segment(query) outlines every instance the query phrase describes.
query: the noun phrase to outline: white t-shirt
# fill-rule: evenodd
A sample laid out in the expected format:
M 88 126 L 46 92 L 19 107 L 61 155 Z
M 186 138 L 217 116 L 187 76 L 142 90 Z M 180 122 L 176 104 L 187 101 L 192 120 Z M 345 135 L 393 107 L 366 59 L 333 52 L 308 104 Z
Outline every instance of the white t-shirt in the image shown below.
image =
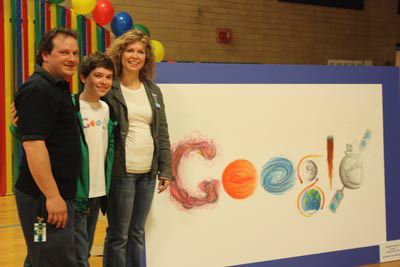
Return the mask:
M 108 105 L 103 101 L 100 100 L 98 103 L 93 103 L 80 100 L 80 110 L 82 117 L 85 139 L 88 146 L 89 156 L 89 169 L 90 181 L 89 198 L 104 196 L 106 194 L 105 173 L 105 162 L 108 145 L 108 133 L 109 111 Z
M 150 171 L 153 157 L 154 147 L 153 139 L 151 133 L 152 110 L 144 87 L 142 83 L 140 88 L 136 90 L 129 89 L 121 85 L 122 92 L 127 106 L 129 127 L 125 145 L 126 157 L 126 167 L 128 173 L 145 173 Z

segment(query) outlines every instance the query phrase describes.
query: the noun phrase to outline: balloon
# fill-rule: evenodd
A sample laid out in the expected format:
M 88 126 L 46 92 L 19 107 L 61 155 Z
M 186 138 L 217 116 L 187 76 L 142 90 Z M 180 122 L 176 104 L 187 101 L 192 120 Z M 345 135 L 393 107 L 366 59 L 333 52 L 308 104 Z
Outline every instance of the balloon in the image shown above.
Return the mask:
M 133 22 L 131 17 L 128 13 L 124 12 L 118 12 L 113 18 L 111 22 L 111 29 L 114 34 L 114 35 L 119 36 L 123 34 L 125 32 L 131 29 L 133 25 Z
M 133 27 L 133 29 L 138 30 L 142 32 L 146 35 L 150 37 L 150 33 L 148 29 L 145 25 L 141 24 L 135 24 Z
M 151 40 L 150 43 L 151 47 L 152 45 L 154 55 L 155 57 L 155 62 L 161 62 L 163 60 L 165 53 L 164 47 L 161 42 L 160 42 L 156 40 Z
M 93 17 L 97 24 L 103 26 L 107 24 L 112 20 L 114 13 L 114 8 L 110 1 L 108 0 L 98 0 L 96 5 L 92 13 Z
M 84 15 L 90 13 L 94 8 L 96 4 L 96 0 L 71 0 L 72 8 L 75 14 L 80 14 Z
M 49 0 L 47 1 L 51 4 L 59 4 L 63 2 L 65 0 Z

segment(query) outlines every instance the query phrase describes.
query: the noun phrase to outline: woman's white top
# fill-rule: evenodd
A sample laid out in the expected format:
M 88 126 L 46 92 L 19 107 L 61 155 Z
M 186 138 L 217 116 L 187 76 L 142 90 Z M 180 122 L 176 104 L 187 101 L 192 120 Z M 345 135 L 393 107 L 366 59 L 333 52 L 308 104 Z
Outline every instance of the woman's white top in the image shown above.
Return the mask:
M 129 127 L 125 145 L 126 157 L 126 167 L 128 173 L 145 173 L 150 171 L 153 157 L 154 147 L 153 139 L 151 134 L 152 112 L 150 104 L 143 83 L 139 89 L 129 89 L 121 85 L 121 89 L 127 106 Z

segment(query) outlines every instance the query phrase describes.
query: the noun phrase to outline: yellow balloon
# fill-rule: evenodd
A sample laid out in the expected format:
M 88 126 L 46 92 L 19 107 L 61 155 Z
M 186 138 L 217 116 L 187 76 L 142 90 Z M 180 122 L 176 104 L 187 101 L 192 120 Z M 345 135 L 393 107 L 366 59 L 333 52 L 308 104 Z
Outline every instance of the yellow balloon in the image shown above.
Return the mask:
M 151 40 L 150 43 L 151 47 L 152 45 L 154 55 L 155 57 L 155 62 L 161 62 L 163 60 L 165 53 L 164 47 L 161 42 L 160 42 L 156 40 Z
M 89 13 L 93 10 L 96 5 L 96 0 L 71 0 L 72 8 L 74 12 L 75 13 L 84 15 Z

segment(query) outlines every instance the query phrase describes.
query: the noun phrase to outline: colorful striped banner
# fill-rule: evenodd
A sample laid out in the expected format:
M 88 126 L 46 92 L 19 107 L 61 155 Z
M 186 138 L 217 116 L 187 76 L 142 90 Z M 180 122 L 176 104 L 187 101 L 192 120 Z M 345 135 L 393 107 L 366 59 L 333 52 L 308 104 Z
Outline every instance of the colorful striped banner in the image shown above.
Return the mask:
M 12 193 L 13 177 L 13 173 L 15 173 L 13 166 L 13 143 L 10 132 L 6 129 L 10 122 L 9 115 L 10 113 L 9 108 L 13 94 L 12 90 L 14 82 L 13 59 L 13 39 L 9 38 L 12 34 L 10 19 L 11 17 L 11 8 L 10 1 L 6 0 L 4 2 L 4 65 L 3 63 L 5 77 L 7 77 L 5 80 L 5 104 L 4 106 L 6 115 L 5 118 L 6 140 L 5 138 L 6 148 L 6 192 L 4 193 L 8 194 Z M 18 174 L 18 168 L 16 168 L 16 174 Z
M 78 74 L 76 71 L 72 78 L 72 86 L 71 86 L 73 94 L 74 93 L 78 93 L 79 89 L 79 79 Z M 69 11 L 70 15 L 71 25 L 71 29 L 78 31 L 78 18 L 76 14 L 71 10 Z M 78 41 L 80 44 L 81 40 L 81 39 L 78 35 Z
M 111 38 L 110 31 L 104 29 L 105 37 L 105 48 L 109 47 L 111 40 Z
M 39 43 L 43 35 L 52 28 L 57 27 L 64 27 L 73 29 L 78 31 L 79 35 L 78 41 L 82 56 L 95 51 L 104 51 L 110 42 L 110 32 L 99 26 L 93 21 L 88 19 L 83 16 L 78 16 L 71 10 L 55 4 L 50 4 L 45 0 L 0 0 L 0 43 L 5 44 L 0 49 L 0 62 L 3 66 L 0 70 L 0 117 L 6 122 L 0 124 L 0 138 L 6 142 L 0 142 L 0 195 L 13 194 L 13 185 L 18 175 L 18 167 L 21 151 L 20 145 L 14 141 L 8 129 L 10 122 L 10 105 L 19 86 L 33 73 L 35 64 L 35 58 Z M 80 85 L 77 72 L 71 79 L 71 88 L 74 93 L 78 92 Z
M 39 49 L 38 48 L 39 42 L 41 38 L 41 22 L 40 24 L 41 18 L 41 2 L 39 1 L 34 1 L 34 18 L 33 18 L 35 21 L 35 50 Z
M 71 21 L 71 10 L 69 9 L 64 9 L 65 11 L 65 21 L 66 19 L 65 25 L 66 23 L 66 28 L 72 28 Z
M 49 4 L 49 12 L 48 10 L 50 17 L 50 28 L 52 29 L 56 27 L 57 27 L 57 13 L 56 4 Z
M 78 15 L 77 18 L 78 19 L 77 22 L 79 36 L 80 52 L 80 56 L 81 58 L 85 56 L 87 54 L 86 33 L 86 26 L 85 17 L 81 15 Z M 78 86 L 77 90 L 80 91 L 83 89 L 82 84 L 79 80 L 79 75 L 78 77 Z
M 44 0 L 40 0 L 40 26 L 41 24 L 40 32 L 41 32 L 40 36 L 43 36 L 45 34 L 46 30 L 45 25 L 46 27 L 46 1 Z M 40 38 L 39 41 L 40 43 Z
M 28 66 L 29 72 L 28 70 L 29 75 L 33 74 L 35 62 L 35 2 L 38 2 L 34 0 L 28 0 L 28 54 L 29 58 L 28 62 L 29 68 Z
M 11 22 L 12 43 L 12 62 L 14 63 L 16 56 L 16 43 L 17 43 L 15 27 L 14 25 L 17 23 L 16 20 L 16 0 L 11 0 L 11 11 L 10 9 L 11 14 L 10 15 L 12 24 Z M 11 66 L 13 67 L 13 84 L 15 87 L 15 78 L 16 68 L 16 64 L 12 64 Z
M 96 30 L 98 50 L 104 52 L 105 50 L 105 46 L 104 44 L 105 38 L 103 34 L 102 28 L 100 26 L 96 24 Z
M 46 28 L 46 32 L 50 31 L 52 27 L 51 24 L 51 13 L 50 4 L 49 2 L 45 2 L 45 18 Z
M 2 104 L 6 102 L 5 101 L 5 73 L 4 69 L 0 69 L 0 118 L 5 118 L 5 113 L 6 107 Z M 4 33 L 4 5 L 3 0 L 0 0 L 0 43 L 4 43 L 5 38 Z M 6 195 L 6 184 L 7 180 L 6 175 L 6 168 L 0 168 L 0 195 Z M 6 155 L 7 157 L 6 148 L 6 143 L 1 141 L 0 146 L 0 165 L 5 167 L 6 163 Z M 6 124 L 0 124 L 0 140 L 6 140 Z M 5 58 L 5 53 L 4 48 L 0 50 L 0 62 L 4 62 Z
M 12 59 L 13 73 L 14 77 L 12 87 L 14 93 L 22 82 L 22 48 L 21 43 L 22 45 L 21 34 L 21 0 L 12 0 L 11 3 L 13 4 L 12 8 L 12 22 L 11 26 L 13 38 L 13 55 Z M 21 153 L 21 148 L 18 142 L 14 142 L 13 153 L 14 151 L 13 157 L 14 163 L 13 167 L 14 173 L 18 174 L 19 172 L 18 165 L 20 161 Z M 13 176 L 13 182 L 17 178 Z
M 86 49 L 87 55 L 92 53 L 92 41 L 91 28 L 91 24 L 89 19 L 85 18 L 86 38 Z
M 22 60 L 23 62 L 23 77 L 23 81 L 27 80 L 29 76 L 29 60 L 28 33 L 28 24 L 29 26 L 28 17 L 28 5 L 27 0 L 22 0 L 22 10 L 21 8 L 22 16 L 22 28 L 23 44 L 22 42 L 23 56 Z
M 65 27 L 65 17 L 66 16 L 62 15 L 66 13 L 64 11 L 65 9 L 61 7 L 63 6 L 55 5 L 56 10 L 55 15 L 56 13 L 56 23 L 57 27 Z
M 15 0 L 10 0 L 10 12 L 9 17 L 11 18 L 10 33 L 11 38 L 12 36 L 11 43 L 11 47 L 10 51 L 12 52 L 10 59 L 10 75 L 12 78 L 10 81 L 10 87 L 14 96 L 14 91 L 16 87 L 17 81 L 17 71 L 16 62 L 15 57 L 16 59 L 17 43 L 17 37 L 15 27 L 17 23 L 16 18 L 16 11 L 17 5 Z M 20 149 L 17 142 L 13 142 L 13 169 L 12 174 L 13 178 L 13 182 L 15 181 L 17 176 L 19 173 L 18 165 L 19 161 L 19 153 Z M 7 183 L 7 190 L 9 185 Z
M 91 49 L 92 53 L 99 50 L 98 48 L 97 39 L 97 33 L 96 35 L 97 30 L 95 21 L 91 20 L 89 20 L 90 24 L 91 36 Z
M 16 34 L 16 54 L 15 52 L 16 65 L 15 63 L 17 76 L 15 87 L 16 88 L 18 88 L 23 82 L 23 49 L 22 42 L 23 44 L 22 32 L 22 28 L 21 26 L 22 22 L 21 13 L 22 9 L 21 2 L 23 0 L 16 0 L 16 7 L 14 21 L 13 25 L 12 25 L 15 30 Z
M 78 23 L 79 34 L 81 38 L 80 46 L 81 56 L 83 56 L 87 55 L 87 44 L 86 27 L 86 23 L 85 18 L 81 15 L 79 15 L 78 18 L 79 18 Z M 80 23 L 80 27 L 79 29 L 79 25 Z

